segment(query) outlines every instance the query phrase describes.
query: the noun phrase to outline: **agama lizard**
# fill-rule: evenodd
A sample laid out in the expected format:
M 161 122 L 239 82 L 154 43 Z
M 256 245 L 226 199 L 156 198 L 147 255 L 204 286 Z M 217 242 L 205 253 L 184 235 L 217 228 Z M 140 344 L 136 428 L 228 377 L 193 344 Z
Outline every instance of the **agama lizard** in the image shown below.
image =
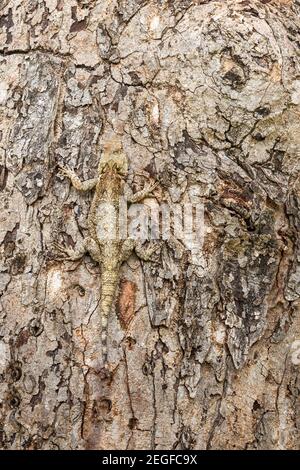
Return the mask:
M 71 168 L 59 166 L 61 174 L 69 178 L 76 189 L 80 191 L 88 191 L 96 188 L 88 217 L 88 235 L 83 241 L 79 249 L 75 250 L 56 244 L 56 248 L 68 255 L 63 259 L 76 260 L 82 258 L 87 251 L 94 260 L 100 264 L 101 272 L 101 291 L 100 308 L 102 332 L 101 331 L 103 364 L 105 369 L 109 369 L 108 364 L 107 337 L 107 328 L 108 318 L 112 308 L 118 284 L 121 264 L 126 261 L 134 250 L 139 257 L 145 260 L 151 259 L 151 255 L 157 250 L 157 244 L 146 249 L 133 238 L 121 239 L 118 223 L 119 217 L 119 204 L 124 192 L 124 185 L 128 169 L 128 161 L 119 141 L 113 141 L 106 145 L 98 167 L 98 177 L 82 182 Z M 133 194 L 128 200 L 129 203 L 138 202 L 150 195 L 157 185 L 156 182 Z

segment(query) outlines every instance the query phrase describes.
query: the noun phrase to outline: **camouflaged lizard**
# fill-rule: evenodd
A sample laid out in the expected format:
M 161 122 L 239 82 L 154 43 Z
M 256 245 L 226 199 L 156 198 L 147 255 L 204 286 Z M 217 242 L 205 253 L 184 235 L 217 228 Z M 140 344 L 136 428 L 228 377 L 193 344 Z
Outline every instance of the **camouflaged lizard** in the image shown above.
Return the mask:
M 73 186 L 80 191 L 88 191 L 96 188 L 88 216 L 88 235 L 83 241 L 79 249 L 75 250 L 55 244 L 58 249 L 67 255 L 64 259 L 75 261 L 82 258 L 87 251 L 93 259 L 100 264 L 101 272 L 101 288 L 100 309 L 102 330 L 101 334 L 103 363 L 105 369 L 108 369 L 107 334 L 107 328 L 108 318 L 112 308 L 119 280 L 120 269 L 123 262 L 127 260 L 134 250 L 141 259 L 149 260 L 156 249 L 157 245 L 146 249 L 131 238 L 121 239 L 118 223 L 119 202 L 124 192 L 124 185 L 128 169 L 128 161 L 119 142 L 114 141 L 105 146 L 98 168 L 98 177 L 82 182 L 71 168 L 60 166 L 60 173 L 70 179 Z M 154 183 L 149 185 L 142 190 L 137 192 L 127 199 L 129 203 L 138 202 L 151 194 L 158 183 Z

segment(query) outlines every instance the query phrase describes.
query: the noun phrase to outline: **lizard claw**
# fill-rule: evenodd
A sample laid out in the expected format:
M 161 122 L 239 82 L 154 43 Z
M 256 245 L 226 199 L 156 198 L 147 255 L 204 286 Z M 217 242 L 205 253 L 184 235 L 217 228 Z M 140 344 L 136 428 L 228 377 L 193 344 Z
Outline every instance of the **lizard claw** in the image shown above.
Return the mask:
M 154 190 L 158 187 L 159 183 L 157 182 L 154 182 L 147 184 L 142 191 L 145 195 L 145 197 L 152 196 L 156 197 L 153 193 Z
M 63 261 L 75 261 L 79 259 L 78 255 L 76 253 L 72 248 L 68 248 L 56 242 L 53 242 L 53 246 L 60 254 L 61 255 L 66 255 L 64 256 L 57 257 L 58 260 Z
M 65 167 L 59 164 L 59 175 L 65 177 L 71 178 L 74 174 L 73 170 L 67 166 L 65 166 Z
M 158 182 L 154 182 L 149 184 L 148 184 L 145 189 L 145 192 L 146 190 L 148 194 L 152 193 L 155 188 L 157 188 L 159 183 Z
M 65 251 L 63 246 L 60 244 L 56 242 L 52 242 L 52 246 L 56 249 L 61 252 L 64 252 Z

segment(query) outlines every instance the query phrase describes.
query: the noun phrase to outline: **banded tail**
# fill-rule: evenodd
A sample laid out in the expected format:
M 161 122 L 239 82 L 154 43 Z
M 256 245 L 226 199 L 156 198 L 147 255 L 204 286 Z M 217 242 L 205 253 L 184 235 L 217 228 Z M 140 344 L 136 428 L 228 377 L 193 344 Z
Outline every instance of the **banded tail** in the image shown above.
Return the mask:
M 113 271 L 105 271 L 102 275 L 102 284 L 100 305 L 101 323 L 101 333 L 102 349 L 102 353 L 104 368 L 108 369 L 108 361 L 107 338 L 107 332 L 108 318 L 111 311 L 115 296 L 118 280 L 118 274 Z

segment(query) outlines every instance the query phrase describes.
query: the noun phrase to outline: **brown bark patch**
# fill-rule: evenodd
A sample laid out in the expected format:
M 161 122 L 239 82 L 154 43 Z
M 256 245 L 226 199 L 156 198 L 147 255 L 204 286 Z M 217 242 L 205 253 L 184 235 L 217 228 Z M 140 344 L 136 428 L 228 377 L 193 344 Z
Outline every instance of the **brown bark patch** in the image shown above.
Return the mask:
M 136 285 L 134 282 L 127 280 L 122 280 L 120 284 L 120 288 L 117 303 L 117 310 L 119 318 L 120 323 L 123 329 L 127 329 L 130 323 L 134 316 L 135 309 L 136 291 Z
M 25 344 L 26 344 L 30 336 L 30 333 L 28 329 L 22 329 L 20 333 L 19 333 L 15 344 L 16 348 L 19 348 Z

